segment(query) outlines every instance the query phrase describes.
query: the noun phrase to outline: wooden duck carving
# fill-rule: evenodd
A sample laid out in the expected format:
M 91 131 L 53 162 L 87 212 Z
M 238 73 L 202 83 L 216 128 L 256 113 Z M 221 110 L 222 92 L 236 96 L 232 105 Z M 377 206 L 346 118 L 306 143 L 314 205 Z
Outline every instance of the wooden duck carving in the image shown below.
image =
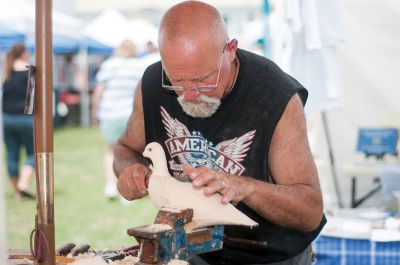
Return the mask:
M 202 189 L 194 189 L 191 183 L 178 181 L 170 175 L 167 167 L 167 163 L 164 151 L 162 147 L 159 143 L 153 142 L 146 146 L 143 155 L 151 160 L 153 165 L 153 169 L 148 188 L 150 199 L 155 206 L 159 209 L 164 207 L 181 209 L 188 208 L 192 208 L 194 215 L 191 223 L 186 226 L 188 230 L 195 228 L 209 226 L 218 224 L 233 225 L 254 226 L 258 224 L 229 203 L 227 204 L 221 204 L 221 195 L 217 193 L 208 197 L 204 195 Z

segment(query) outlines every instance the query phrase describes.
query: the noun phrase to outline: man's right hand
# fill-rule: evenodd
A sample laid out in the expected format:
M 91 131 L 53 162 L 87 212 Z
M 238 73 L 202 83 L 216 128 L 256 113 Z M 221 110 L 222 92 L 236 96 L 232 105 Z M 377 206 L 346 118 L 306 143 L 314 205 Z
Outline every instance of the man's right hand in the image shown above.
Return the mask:
M 117 186 L 119 192 L 125 199 L 130 200 L 138 199 L 143 197 L 147 195 L 147 188 L 149 180 L 151 174 L 151 170 L 146 166 L 138 163 L 133 165 L 126 167 L 124 171 L 120 175 L 118 179 Z

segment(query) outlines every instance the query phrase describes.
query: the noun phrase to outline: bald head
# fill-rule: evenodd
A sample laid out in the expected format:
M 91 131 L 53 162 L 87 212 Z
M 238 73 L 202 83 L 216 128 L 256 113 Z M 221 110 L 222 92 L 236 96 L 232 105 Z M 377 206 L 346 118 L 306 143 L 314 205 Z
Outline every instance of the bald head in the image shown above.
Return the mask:
M 159 34 L 159 46 L 161 54 L 162 52 L 169 47 L 175 50 L 178 49 L 181 54 L 189 54 L 198 51 L 199 47 L 207 48 L 211 46 L 222 47 L 228 38 L 226 28 L 221 14 L 213 7 L 205 3 L 197 1 L 185 1 L 174 6 L 167 11 L 163 17 L 160 25 Z

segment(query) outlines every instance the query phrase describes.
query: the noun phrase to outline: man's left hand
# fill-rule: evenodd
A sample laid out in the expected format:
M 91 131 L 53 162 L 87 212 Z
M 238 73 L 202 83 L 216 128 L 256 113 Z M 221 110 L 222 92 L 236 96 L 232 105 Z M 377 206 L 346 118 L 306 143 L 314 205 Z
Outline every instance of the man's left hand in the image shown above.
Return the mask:
M 230 202 L 235 205 L 244 199 L 246 192 L 246 182 L 243 177 L 232 175 L 222 172 L 217 172 L 208 168 L 204 167 L 195 168 L 189 165 L 184 165 L 184 174 L 192 180 L 192 184 L 194 188 L 199 189 L 203 188 L 203 191 L 206 196 L 210 196 L 216 193 L 220 193 L 222 197 L 221 203 L 225 204 Z

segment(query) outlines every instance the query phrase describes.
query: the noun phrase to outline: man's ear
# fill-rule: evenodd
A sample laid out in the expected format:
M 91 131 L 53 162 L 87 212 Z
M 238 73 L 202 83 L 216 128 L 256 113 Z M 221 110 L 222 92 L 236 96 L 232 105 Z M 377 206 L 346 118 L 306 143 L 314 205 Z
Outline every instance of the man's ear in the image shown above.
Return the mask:
M 233 39 L 228 43 L 227 48 L 228 53 L 229 51 L 229 56 L 231 63 L 234 59 L 235 60 L 237 48 L 238 46 L 238 41 L 237 39 Z
M 236 50 L 238 45 L 238 41 L 237 39 L 233 39 L 229 42 L 228 47 L 228 49 L 235 49 L 236 52 Z

